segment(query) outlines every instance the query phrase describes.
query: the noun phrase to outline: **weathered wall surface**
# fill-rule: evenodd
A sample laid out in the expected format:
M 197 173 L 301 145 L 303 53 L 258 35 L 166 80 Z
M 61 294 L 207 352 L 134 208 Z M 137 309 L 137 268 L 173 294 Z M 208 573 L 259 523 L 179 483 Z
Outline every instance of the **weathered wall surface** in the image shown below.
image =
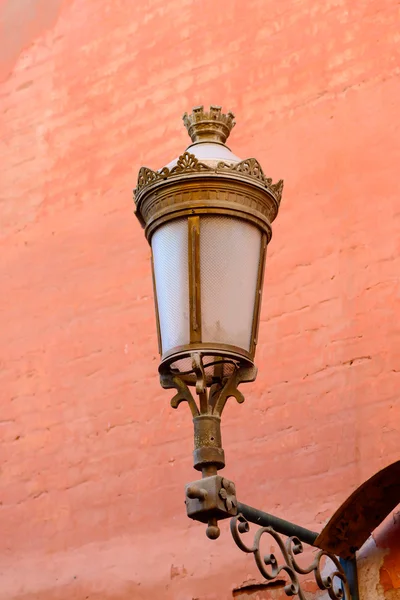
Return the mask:
M 360 595 L 363 600 L 400 600 L 400 511 L 396 510 L 394 514 L 389 516 L 385 521 L 373 534 L 359 553 L 358 561 L 360 590 Z
M 196 476 L 191 467 L 192 427 L 188 410 L 171 411 L 168 393 L 161 390 L 156 377 L 157 354 L 148 248 L 132 212 L 131 193 L 139 166 L 160 167 L 186 147 L 188 139 L 179 117 L 197 103 L 219 103 L 236 113 L 238 123 L 229 142 L 237 155 L 258 157 L 269 177 L 285 179 L 284 197 L 269 252 L 257 360 L 260 377 L 246 389 L 247 403 L 228 407 L 223 431 L 228 476 L 236 481 L 241 500 L 318 530 L 350 492 L 379 469 L 399 458 L 400 314 L 400 112 L 400 58 L 399 5 L 391 0 L 267 1 L 194 1 L 68 0 L 56 2 L 4 0 L 0 4 L 2 58 L 0 98 L 1 223 L 0 370 L 1 423 L 0 600 L 149 600 L 218 600 L 232 598 L 232 590 L 257 575 L 251 559 L 234 548 L 225 524 L 220 540 L 206 540 L 203 527 L 187 522 L 183 504 L 183 484 Z M 371 540 L 377 549 L 376 560 L 368 565 L 378 575 L 365 598 L 398 598 L 398 548 Z

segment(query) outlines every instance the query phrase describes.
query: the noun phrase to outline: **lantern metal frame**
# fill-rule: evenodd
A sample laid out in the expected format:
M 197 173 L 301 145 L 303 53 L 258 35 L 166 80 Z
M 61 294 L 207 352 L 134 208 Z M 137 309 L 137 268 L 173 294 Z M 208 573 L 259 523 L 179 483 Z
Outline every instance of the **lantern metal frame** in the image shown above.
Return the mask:
M 271 224 L 277 216 L 282 194 L 283 180 L 275 184 L 265 174 L 256 158 L 234 162 L 198 160 L 195 146 L 204 142 L 223 145 L 235 123 L 233 113 L 223 114 L 219 106 L 211 106 L 208 112 L 201 106 L 184 115 L 183 120 L 193 142 L 172 166 L 157 171 L 144 167 L 140 169 L 135 193 L 136 213 L 150 245 L 152 236 L 158 228 L 174 219 L 186 218 L 188 225 L 188 258 L 190 343 L 163 352 L 153 256 L 152 268 L 158 341 L 161 362 L 159 368 L 161 386 L 177 390 L 170 404 L 175 409 L 184 401 L 189 405 L 194 425 L 194 468 L 202 472 L 202 479 L 189 483 L 184 491 L 188 517 L 207 524 L 206 534 L 214 540 L 220 535 L 218 520 L 230 518 L 233 540 L 242 551 L 253 554 L 258 568 L 268 585 L 286 578 L 283 584 L 286 596 L 295 596 L 302 600 L 306 598 L 301 577 L 313 574 L 318 588 L 327 591 L 331 599 L 358 600 L 357 574 L 354 548 L 340 546 L 340 560 L 335 554 L 336 546 L 329 535 L 324 537 L 314 532 L 239 502 L 236 496 L 235 484 L 217 473 L 226 464 L 221 439 L 221 416 L 228 398 L 233 397 L 240 403 L 245 400 L 238 388 L 239 384 L 254 381 L 257 373 L 254 358 L 257 342 L 267 245 L 272 235 Z M 247 221 L 261 230 L 261 246 L 249 350 L 225 344 L 203 343 L 201 325 L 200 238 L 201 219 L 206 215 L 221 215 Z M 299 566 L 296 556 L 303 552 L 303 543 L 320 549 L 309 567 Z M 272 537 L 282 556 L 282 562 L 272 553 L 262 556 L 260 542 L 266 535 Z M 175 361 L 182 357 L 191 359 L 191 368 L 183 372 L 174 368 Z M 249 545 L 241 537 L 249 531 L 249 522 L 258 525 L 253 543 Z M 326 560 L 332 564 L 328 573 L 322 568 Z M 228 362 L 231 368 L 229 373 L 223 371 Z M 288 537 L 285 543 L 281 535 Z M 206 362 L 211 355 L 214 360 Z
M 155 304 L 159 351 L 162 357 L 159 373 L 166 372 L 178 356 L 189 356 L 194 352 L 201 352 L 205 356 L 222 350 L 226 357 L 235 359 L 248 366 L 253 365 L 257 340 L 267 245 L 271 238 L 271 223 L 277 217 L 283 186 L 283 180 L 273 185 L 271 179 L 265 177 L 260 164 L 254 159 L 248 159 L 232 165 L 220 161 L 214 168 L 200 161 L 192 153 L 186 152 L 179 157 L 175 167 L 171 170 L 166 167 L 159 172 L 143 167 L 139 170 L 138 183 L 135 191 L 136 215 L 144 228 L 147 240 L 151 245 L 151 236 L 157 228 L 174 219 L 186 217 L 188 222 L 189 276 L 190 343 L 176 348 L 169 352 L 163 352 L 157 298 L 155 292 Z M 256 295 L 252 324 L 250 347 L 248 352 L 233 345 L 221 344 L 216 345 L 204 343 L 202 339 L 201 320 L 200 236 L 201 217 L 205 215 L 228 216 L 248 222 L 260 229 L 262 233 Z M 153 283 L 155 288 L 154 262 L 152 258 Z M 195 383 L 192 377 L 188 383 Z

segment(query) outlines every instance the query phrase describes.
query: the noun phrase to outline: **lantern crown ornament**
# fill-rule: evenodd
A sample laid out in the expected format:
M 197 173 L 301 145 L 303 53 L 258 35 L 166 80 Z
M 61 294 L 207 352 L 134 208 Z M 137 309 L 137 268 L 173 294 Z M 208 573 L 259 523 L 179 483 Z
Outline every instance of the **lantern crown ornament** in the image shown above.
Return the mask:
M 194 107 L 191 114 L 185 113 L 183 117 L 184 124 L 193 143 L 205 141 L 211 141 L 224 144 L 229 136 L 231 131 L 235 124 L 234 118 L 234 114 L 230 112 L 223 114 L 220 106 L 211 105 L 209 111 L 204 111 L 204 106 Z
M 277 216 L 284 182 L 273 183 L 255 158 L 240 159 L 224 144 L 235 124 L 233 112 L 222 113 L 221 107 L 212 105 L 207 112 L 201 105 L 182 117 L 192 142 L 180 156 L 157 171 L 144 167 L 139 170 L 137 186 L 134 193 L 136 213 L 151 247 L 155 305 L 159 348 L 161 359 L 159 369 L 161 384 L 164 388 L 174 388 L 178 391 L 170 403 L 175 409 L 183 400 L 189 404 L 195 424 L 194 466 L 206 476 L 215 476 L 218 469 L 224 466 L 224 453 L 221 445 L 220 418 L 227 399 L 233 395 L 240 403 L 245 399 L 237 389 L 240 382 L 253 381 L 257 375 L 254 360 L 257 341 L 267 244 L 271 238 L 271 224 Z M 208 537 L 217 537 L 217 530 L 213 517 L 209 523 Z M 192 497 L 188 514 L 194 518 L 196 500 Z M 189 389 L 194 386 L 195 394 Z

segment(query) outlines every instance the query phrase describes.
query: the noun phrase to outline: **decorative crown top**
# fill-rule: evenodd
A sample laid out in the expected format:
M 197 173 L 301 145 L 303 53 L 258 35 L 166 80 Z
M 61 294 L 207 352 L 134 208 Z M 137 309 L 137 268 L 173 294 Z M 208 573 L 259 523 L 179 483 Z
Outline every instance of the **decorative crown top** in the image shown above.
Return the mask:
M 185 113 L 183 117 L 184 124 L 191 138 L 193 143 L 198 142 L 214 142 L 225 143 L 231 131 L 235 124 L 234 118 L 234 114 L 230 112 L 223 114 L 220 106 L 211 105 L 208 112 L 205 111 L 203 106 L 194 107 L 191 114 Z

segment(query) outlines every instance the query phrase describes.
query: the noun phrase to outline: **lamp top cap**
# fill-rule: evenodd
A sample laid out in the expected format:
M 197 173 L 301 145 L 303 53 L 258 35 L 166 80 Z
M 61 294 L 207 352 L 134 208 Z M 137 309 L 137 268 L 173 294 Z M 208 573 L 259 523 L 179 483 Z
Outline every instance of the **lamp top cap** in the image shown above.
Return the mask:
M 204 106 L 200 106 L 194 107 L 191 114 L 185 113 L 183 117 L 184 124 L 193 143 L 208 142 L 215 142 L 224 144 L 235 124 L 234 114 L 230 111 L 225 114 L 221 112 L 221 106 L 211 105 L 209 111 L 204 111 Z

